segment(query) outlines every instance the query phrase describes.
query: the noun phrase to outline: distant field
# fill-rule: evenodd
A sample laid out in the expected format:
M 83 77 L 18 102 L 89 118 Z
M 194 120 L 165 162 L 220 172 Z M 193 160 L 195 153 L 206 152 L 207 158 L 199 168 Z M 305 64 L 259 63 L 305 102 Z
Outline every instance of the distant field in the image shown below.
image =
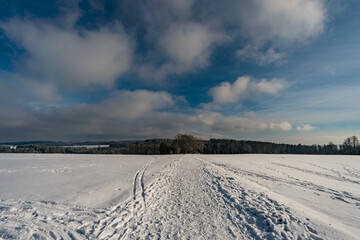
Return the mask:
M 26 239 L 137 239 L 217 239 L 357 239 L 360 234 L 360 156 L 278 155 L 168 155 L 154 156 L 34 154 L 0 154 L 0 238 L 7 239 L 17 238 Z

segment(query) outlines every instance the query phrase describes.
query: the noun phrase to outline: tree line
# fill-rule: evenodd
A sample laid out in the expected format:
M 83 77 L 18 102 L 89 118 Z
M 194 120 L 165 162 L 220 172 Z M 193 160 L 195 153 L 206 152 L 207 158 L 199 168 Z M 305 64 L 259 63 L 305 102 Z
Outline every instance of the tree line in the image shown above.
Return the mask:
M 266 142 L 239 140 L 225 139 L 216 139 L 204 140 L 198 139 L 191 135 L 183 134 L 179 134 L 173 139 L 151 139 L 143 141 L 129 141 L 109 142 L 109 147 L 87 148 L 85 147 L 57 146 L 42 144 L 29 144 L 19 145 L 14 148 L 7 146 L 0 146 L 0 152 L 5 153 L 65 153 L 88 154 L 142 154 L 146 155 L 151 154 L 184 154 L 191 153 L 214 154 L 253 154 L 257 153 L 270 154 L 345 154 L 356 155 L 360 154 L 360 146 L 358 138 L 354 136 L 346 138 L 341 146 L 330 142 L 324 145 L 302 145 L 282 144 Z

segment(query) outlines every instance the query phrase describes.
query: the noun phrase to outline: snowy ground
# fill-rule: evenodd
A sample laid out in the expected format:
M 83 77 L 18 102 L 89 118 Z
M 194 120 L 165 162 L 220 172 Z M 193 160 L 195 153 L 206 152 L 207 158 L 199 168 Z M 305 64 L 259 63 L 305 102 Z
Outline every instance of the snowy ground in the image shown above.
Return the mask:
M 30 154 L 0 154 L 0 235 L 0 239 L 172 239 L 360 239 L 360 156 L 310 156 L 288 155 L 188 155 L 154 156 Z

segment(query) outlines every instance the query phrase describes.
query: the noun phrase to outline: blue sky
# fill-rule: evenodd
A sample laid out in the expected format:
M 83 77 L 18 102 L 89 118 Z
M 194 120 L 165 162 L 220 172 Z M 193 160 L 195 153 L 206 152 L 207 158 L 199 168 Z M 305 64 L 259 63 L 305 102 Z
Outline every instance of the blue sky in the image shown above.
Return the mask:
M 26 1 L 19 0 L 0 3 L 0 141 L 53 140 L 75 141 L 80 140 L 112 140 L 174 137 L 177 133 L 188 133 L 204 139 L 215 138 L 228 138 L 278 142 L 310 144 L 341 143 L 347 136 L 360 135 L 360 27 L 360 2 L 353 0 L 338 1 L 330 0 L 225 0 L 220 2 L 211 0 L 138 0 L 132 1 L 110 0 L 90 0 Z

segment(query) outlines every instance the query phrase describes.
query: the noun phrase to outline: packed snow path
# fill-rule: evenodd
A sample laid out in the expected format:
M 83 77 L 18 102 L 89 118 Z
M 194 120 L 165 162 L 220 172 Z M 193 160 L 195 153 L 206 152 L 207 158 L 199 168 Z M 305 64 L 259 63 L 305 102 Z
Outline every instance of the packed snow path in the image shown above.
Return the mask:
M 223 164 L 214 163 L 210 160 L 200 155 L 177 156 L 160 170 L 155 172 L 153 178 L 146 184 L 144 177 L 148 168 L 158 160 L 155 158 L 148 162 L 136 172 L 132 184 L 131 198 L 111 208 L 99 208 L 95 209 L 72 205 L 61 204 L 51 201 L 33 202 L 1 200 L 0 205 L 0 239 L 22 238 L 27 239 L 299 239 L 356 239 L 358 235 L 349 233 L 344 234 L 341 227 L 335 230 L 323 223 L 313 223 L 307 218 L 294 213 L 291 209 L 263 192 L 251 190 L 244 185 L 249 186 L 249 181 L 242 176 L 236 169 Z
M 185 157 L 172 163 L 167 169 L 162 172 L 163 175 L 156 180 L 143 192 L 142 188 L 134 195 L 132 201 L 118 206 L 109 213 L 107 218 L 103 220 L 95 230 L 96 236 L 102 239 L 196 239 L 290 239 L 319 239 L 315 232 L 311 227 L 297 219 L 283 206 L 261 194 L 245 190 L 234 178 L 226 175 L 218 168 L 195 157 Z M 141 177 L 146 167 L 135 176 L 134 185 L 142 185 Z

